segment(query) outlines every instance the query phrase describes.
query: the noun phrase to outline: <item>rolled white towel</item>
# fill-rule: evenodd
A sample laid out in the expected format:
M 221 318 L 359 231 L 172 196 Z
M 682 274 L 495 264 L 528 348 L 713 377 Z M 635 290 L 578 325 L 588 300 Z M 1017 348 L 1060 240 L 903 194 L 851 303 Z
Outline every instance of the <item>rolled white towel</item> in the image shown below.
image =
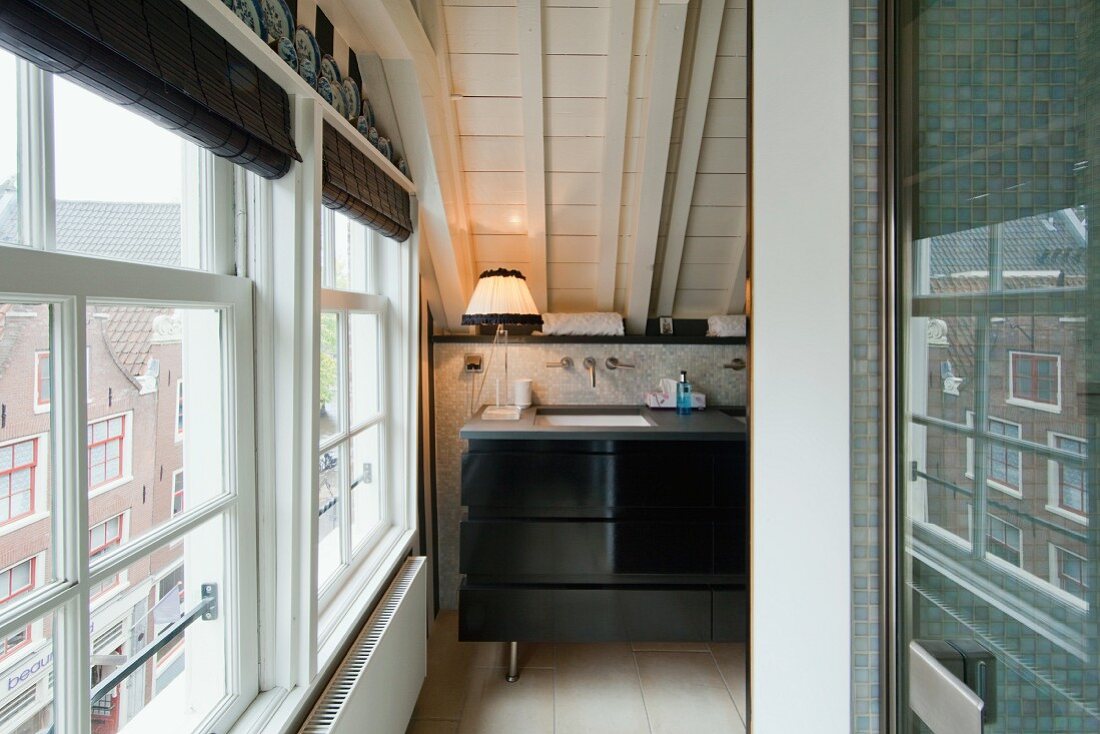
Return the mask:
M 708 327 L 707 336 L 718 337 L 731 337 L 746 336 L 746 315 L 715 315 L 708 318 Z
M 588 313 L 542 313 L 542 333 L 546 335 L 563 335 L 578 336 L 582 335 L 603 336 L 624 336 L 624 327 L 621 314 L 613 312 L 590 312 Z

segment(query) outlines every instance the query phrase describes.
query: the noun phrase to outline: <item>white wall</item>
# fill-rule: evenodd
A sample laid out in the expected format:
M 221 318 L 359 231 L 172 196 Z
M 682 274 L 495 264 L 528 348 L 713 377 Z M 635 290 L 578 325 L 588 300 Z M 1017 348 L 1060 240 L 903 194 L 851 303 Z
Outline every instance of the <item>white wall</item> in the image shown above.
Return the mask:
M 753 12 L 753 190 L 752 329 L 752 437 L 753 507 L 751 712 L 754 734 L 850 732 L 849 353 L 849 9 L 846 0 L 772 0 L 755 4 Z

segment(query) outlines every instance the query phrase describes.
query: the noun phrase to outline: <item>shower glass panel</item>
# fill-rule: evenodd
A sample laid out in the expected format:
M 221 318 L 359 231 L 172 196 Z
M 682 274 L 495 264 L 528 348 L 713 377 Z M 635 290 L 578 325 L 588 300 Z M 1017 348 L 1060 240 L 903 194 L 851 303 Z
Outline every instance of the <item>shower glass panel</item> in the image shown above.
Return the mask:
M 1100 229 L 1089 216 L 1100 209 L 1100 2 L 1085 0 L 898 0 L 897 52 L 898 144 L 898 459 L 899 687 L 902 731 L 927 732 L 926 723 L 909 709 L 908 648 L 914 640 L 946 662 L 984 701 L 982 732 L 1100 732 L 1100 519 L 1097 515 L 1100 395 L 1100 272 Z

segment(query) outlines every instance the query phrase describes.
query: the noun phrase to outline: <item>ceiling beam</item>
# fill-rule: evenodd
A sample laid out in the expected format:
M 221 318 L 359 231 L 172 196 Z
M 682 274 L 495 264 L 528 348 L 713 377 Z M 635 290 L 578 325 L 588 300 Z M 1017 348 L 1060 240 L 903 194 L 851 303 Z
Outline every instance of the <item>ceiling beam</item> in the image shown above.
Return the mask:
M 543 70 L 542 0 L 517 0 L 517 26 L 523 119 L 527 230 L 529 261 L 526 275 L 533 298 L 540 312 L 546 312 L 548 304 L 547 280 L 546 201 Z
M 686 0 L 661 0 L 656 9 L 655 25 L 647 52 L 646 73 L 649 83 L 643 150 L 638 168 L 642 174 L 635 204 L 634 251 L 626 310 L 627 332 L 635 334 L 644 333 L 649 313 L 657 237 L 659 228 L 673 116 L 684 36 L 687 6 Z
M 700 6 L 681 143 L 669 216 L 669 227 L 665 244 L 663 268 L 660 280 L 657 313 L 661 315 L 673 315 L 675 300 L 684 248 L 685 237 L 693 197 L 700 151 L 707 114 L 725 3 L 704 1 Z
M 630 75 L 633 47 L 635 0 L 611 0 L 609 32 L 606 112 L 600 205 L 600 220 L 597 274 L 596 303 L 598 311 L 613 311 L 614 307 L 619 238 L 625 146 L 630 100 Z
M 747 279 L 749 262 L 749 253 L 745 238 L 737 238 L 738 245 L 735 254 L 736 269 L 728 290 L 728 295 L 726 313 L 733 314 L 740 314 L 747 313 L 749 293 L 748 283 Z

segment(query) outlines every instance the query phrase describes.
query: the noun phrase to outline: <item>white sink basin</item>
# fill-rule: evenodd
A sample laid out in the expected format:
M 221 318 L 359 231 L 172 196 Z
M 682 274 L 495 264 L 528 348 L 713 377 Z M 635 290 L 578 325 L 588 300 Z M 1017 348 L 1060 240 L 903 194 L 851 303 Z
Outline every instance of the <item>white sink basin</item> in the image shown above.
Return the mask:
M 637 414 L 615 414 L 551 413 L 545 414 L 541 412 L 535 416 L 534 426 L 577 427 L 650 427 L 654 425 L 645 416 Z

